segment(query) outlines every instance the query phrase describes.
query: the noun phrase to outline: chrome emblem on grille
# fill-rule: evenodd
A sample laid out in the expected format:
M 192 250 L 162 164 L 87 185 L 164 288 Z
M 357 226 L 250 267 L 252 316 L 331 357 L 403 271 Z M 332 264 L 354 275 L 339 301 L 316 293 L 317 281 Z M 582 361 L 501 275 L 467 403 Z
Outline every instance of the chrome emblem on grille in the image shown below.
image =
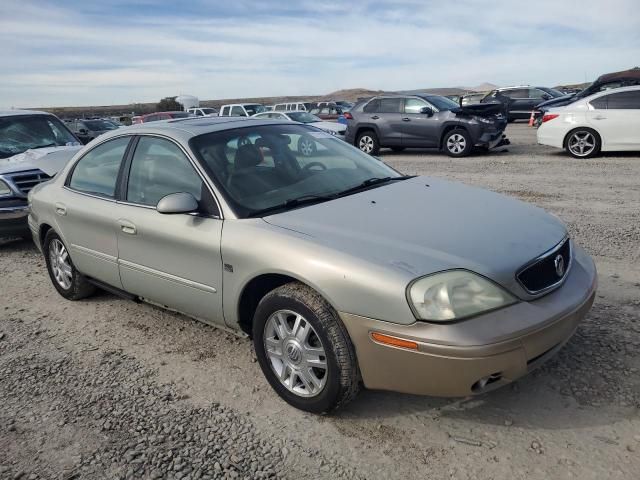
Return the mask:
M 558 254 L 555 258 L 554 260 L 555 270 L 558 277 L 562 277 L 564 275 L 565 271 L 565 264 L 564 259 L 562 255 Z

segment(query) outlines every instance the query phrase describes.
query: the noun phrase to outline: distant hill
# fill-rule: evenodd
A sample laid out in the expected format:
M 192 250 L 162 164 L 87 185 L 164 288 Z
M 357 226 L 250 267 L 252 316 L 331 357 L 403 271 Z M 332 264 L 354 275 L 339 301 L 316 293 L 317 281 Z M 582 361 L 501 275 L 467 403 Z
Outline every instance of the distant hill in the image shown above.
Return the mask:
M 277 103 L 282 103 L 302 101 L 312 101 L 344 100 L 354 102 L 360 99 L 385 93 L 384 90 L 375 90 L 360 88 L 338 90 L 324 95 L 288 96 L 283 96 L 240 98 L 205 100 L 200 101 L 201 106 L 218 108 L 222 105 L 233 103 L 258 103 L 266 105 L 271 105 Z M 134 114 L 138 115 L 156 111 L 156 103 L 133 103 L 135 104 L 77 107 L 38 108 L 33 110 L 45 110 L 64 118 L 88 117 L 93 116 L 101 117 Z M 475 87 L 429 88 L 386 93 L 400 93 L 407 94 L 426 93 L 438 95 L 458 95 L 474 91 L 487 91 L 497 87 L 493 84 L 484 83 Z

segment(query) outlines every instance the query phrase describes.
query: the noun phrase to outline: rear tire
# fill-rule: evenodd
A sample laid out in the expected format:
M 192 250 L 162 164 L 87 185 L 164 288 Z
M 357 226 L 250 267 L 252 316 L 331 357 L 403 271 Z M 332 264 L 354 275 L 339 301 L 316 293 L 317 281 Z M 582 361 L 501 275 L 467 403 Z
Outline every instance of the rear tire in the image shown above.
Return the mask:
M 458 158 L 468 156 L 472 151 L 473 147 L 470 135 L 465 129 L 455 129 L 448 132 L 443 139 L 443 148 L 450 157 Z
M 380 147 L 379 141 L 377 136 L 375 132 L 371 130 L 365 130 L 358 135 L 356 141 L 356 147 L 365 153 L 375 156 L 379 153 Z
M 47 233 L 44 240 L 43 249 L 48 272 L 53 285 L 61 296 L 72 301 L 83 299 L 95 293 L 96 287 L 88 282 L 86 278 L 74 266 L 66 246 L 60 237 L 55 231 L 51 229 Z
M 565 138 L 564 143 L 565 149 L 572 157 L 581 159 L 590 158 L 599 155 L 601 148 L 601 140 L 599 135 L 595 130 L 585 127 L 580 127 L 569 132 Z
M 355 351 L 348 334 L 337 313 L 320 294 L 302 283 L 292 282 L 277 288 L 263 297 L 255 312 L 252 329 L 255 350 L 260 367 L 271 386 L 287 403 L 299 409 L 320 414 L 336 410 L 354 398 L 359 390 L 359 373 Z

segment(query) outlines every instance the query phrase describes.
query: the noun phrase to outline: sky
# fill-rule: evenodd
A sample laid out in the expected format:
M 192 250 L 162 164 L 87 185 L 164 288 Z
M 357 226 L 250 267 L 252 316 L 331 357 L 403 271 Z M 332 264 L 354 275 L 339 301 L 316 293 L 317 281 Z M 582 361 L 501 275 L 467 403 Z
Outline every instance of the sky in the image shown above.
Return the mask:
M 544 86 L 591 81 L 601 74 L 640 65 L 640 5 L 637 0 L 528 0 L 466 0 L 446 1 L 424 0 L 293 0 L 271 1 L 243 0 L 124 1 L 118 0 L 0 0 L 0 107 L 38 107 L 104 105 L 159 101 L 162 97 L 186 94 L 208 99 L 292 95 L 319 95 L 345 88 L 396 90 L 477 85 L 487 81 L 498 85 L 535 84 Z

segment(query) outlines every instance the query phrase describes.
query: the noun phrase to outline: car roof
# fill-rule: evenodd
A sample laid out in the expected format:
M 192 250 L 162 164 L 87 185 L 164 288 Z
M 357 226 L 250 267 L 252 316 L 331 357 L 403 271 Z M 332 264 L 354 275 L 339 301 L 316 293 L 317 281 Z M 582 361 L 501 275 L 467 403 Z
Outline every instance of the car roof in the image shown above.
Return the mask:
M 16 116 L 21 115 L 52 115 L 51 113 L 42 111 L 28 110 L 12 109 L 10 110 L 0 110 L 0 117 Z
M 118 136 L 126 133 L 143 135 L 144 134 L 150 134 L 163 135 L 186 142 L 193 137 L 208 133 L 248 126 L 272 125 L 278 123 L 290 125 L 290 121 L 280 121 L 272 119 L 262 119 L 250 117 L 189 117 L 184 118 L 137 124 L 117 129 L 105 134 L 100 137 L 105 139 L 113 136 Z

